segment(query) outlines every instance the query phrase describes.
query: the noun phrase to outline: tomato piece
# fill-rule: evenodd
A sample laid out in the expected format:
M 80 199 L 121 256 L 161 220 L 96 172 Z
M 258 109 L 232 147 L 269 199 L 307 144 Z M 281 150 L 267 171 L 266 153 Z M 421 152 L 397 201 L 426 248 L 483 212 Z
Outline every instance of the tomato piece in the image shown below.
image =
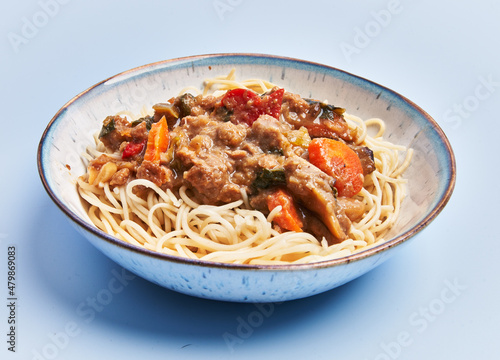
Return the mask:
M 360 159 L 354 151 L 347 145 L 340 141 L 324 138 L 317 138 L 312 140 L 308 148 L 309 154 L 309 161 L 324 172 L 331 176 L 336 180 L 334 185 L 338 192 L 338 196 L 352 197 L 361 191 L 364 182 L 363 171 Z
M 138 143 L 134 142 L 131 142 L 126 145 L 123 151 L 122 155 L 122 159 L 126 159 L 134 156 L 142 152 L 146 144 L 147 140 Z
M 263 113 L 271 116 L 277 119 L 279 118 L 281 111 L 282 104 L 284 92 L 284 88 L 280 88 L 270 93 L 265 95 L 262 99 L 262 104 L 261 106 Z
M 246 123 L 250 126 L 257 120 L 259 116 L 266 114 L 278 118 L 280 115 L 284 89 L 279 89 L 272 92 L 261 97 L 256 93 L 251 90 L 239 88 L 231 90 L 229 90 L 224 96 L 221 101 L 221 106 L 225 107 L 231 115 L 232 119 L 239 123 L 240 122 Z
M 244 122 L 251 126 L 254 121 L 261 115 L 260 107 L 261 99 L 256 93 L 250 90 L 238 88 L 228 91 L 224 96 L 221 103 L 237 118 L 238 122 Z

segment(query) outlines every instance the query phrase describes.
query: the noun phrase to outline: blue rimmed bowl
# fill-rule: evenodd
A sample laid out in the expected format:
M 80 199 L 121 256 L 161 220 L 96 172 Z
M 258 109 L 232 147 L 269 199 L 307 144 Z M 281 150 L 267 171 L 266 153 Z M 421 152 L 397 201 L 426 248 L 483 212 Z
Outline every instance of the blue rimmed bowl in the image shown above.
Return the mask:
M 258 54 L 214 54 L 188 57 L 158 62 L 123 72 L 95 85 L 76 96 L 63 106 L 52 119 L 43 134 L 38 149 L 38 170 L 46 191 L 79 232 L 108 257 L 132 272 L 152 282 L 178 292 L 209 299 L 240 302 L 278 302 L 306 297 L 332 289 L 360 276 L 382 263 L 423 230 L 444 208 L 451 196 L 455 182 L 455 158 L 445 134 L 428 114 L 408 99 L 387 88 L 365 79 L 331 67 L 302 60 Z M 177 94 L 187 86 L 201 86 L 204 79 L 229 73 L 235 67 L 239 79 L 260 78 L 268 80 L 304 97 L 325 99 L 362 118 L 377 117 L 384 119 L 387 126 L 386 139 L 414 149 L 413 159 L 404 176 L 408 179 L 409 193 L 403 203 L 399 220 L 393 227 L 385 243 L 346 257 L 312 264 L 290 265 L 235 265 L 192 260 L 157 253 L 125 243 L 100 231 L 92 224 L 83 207 L 76 189 L 76 178 L 87 171 L 80 157 L 87 145 L 92 144 L 94 132 L 101 127 L 103 118 L 122 110 L 129 110 L 138 114 L 144 105 L 148 108 Z

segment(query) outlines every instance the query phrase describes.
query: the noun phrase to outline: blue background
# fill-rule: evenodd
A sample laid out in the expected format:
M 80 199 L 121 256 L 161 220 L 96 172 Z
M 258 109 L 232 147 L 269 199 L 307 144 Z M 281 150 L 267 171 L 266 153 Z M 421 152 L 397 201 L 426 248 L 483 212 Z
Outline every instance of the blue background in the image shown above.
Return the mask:
M 1 133 L 2 175 L 0 179 L 0 357 L 10 359 L 256 359 L 471 359 L 494 359 L 500 354 L 499 271 L 497 140 L 500 129 L 497 106 L 500 98 L 499 1 L 488 0 L 462 2 L 390 0 L 339 2 L 314 0 L 285 2 L 238 0 L 170 1 L 27 0 L 14 2 L 2 1 L 0 13 L 0 99 L 3 111 Z M 75 231 L 45 193 L 36 170 L 37 145 L 48 122 L 64 103 L 93 84 L 127 69 L 161 60 L 190 55 L 223 52 L 253 52 L 293 57 L 331 65 L 378 82 L 411 99 L 433 116 L 448 136 L 456 154 L 458 175 L 454 194 L 442 214 L 400 254 L 368 274 L 337 289 L 304 300 L 261 306 L 210 301 L 177 294 L 130 275 L 95 249 Z M 13 245 L 17 250 L 16 353 L 8 352 L 7 247 Z

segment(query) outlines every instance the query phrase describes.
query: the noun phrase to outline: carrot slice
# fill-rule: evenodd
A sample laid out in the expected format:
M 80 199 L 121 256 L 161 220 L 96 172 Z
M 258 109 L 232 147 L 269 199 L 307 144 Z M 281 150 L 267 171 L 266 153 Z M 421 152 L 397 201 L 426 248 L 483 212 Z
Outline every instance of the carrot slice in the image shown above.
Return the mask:
M 271 194 L 267 198 L 267 203 L 269 211 L 271 211 L 278 206 L 282 205 L 282 209 L 272 220 L 283 229 L 288 230 L 300 232 L 302 231 L 303 224 L 298 214 L 297 208 L 291 195 L 285 190 L 280 188 Z
M 309 146 L 309 161 L 324 172 L 331 176 L 336 180 L 334 185 L 338 192 L 338 196 L 352 197 L 361 191 L 364 182 L 363 171 L 360 159 L 354 151 L 343 142 L 325 138 L 317 138 L 312 140 Z
M 148 136 L 145 155 L 144 156 L 144 160 L 150 161 L 159 164 L 160 160 L 160 156 L 163 152 L 167 151 L 169 144 L 169 138 L 168 125 L 164 116 L 157 122 L 152 124 Z

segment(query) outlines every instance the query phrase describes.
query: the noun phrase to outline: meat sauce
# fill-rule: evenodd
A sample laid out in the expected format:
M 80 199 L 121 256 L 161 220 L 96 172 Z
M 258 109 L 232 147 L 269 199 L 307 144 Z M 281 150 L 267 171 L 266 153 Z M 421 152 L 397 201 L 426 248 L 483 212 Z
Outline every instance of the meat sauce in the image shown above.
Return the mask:
M 309 161 L 309 145 L 314 138 L 328 138 L 345 144 L 356 154 L 362 169 L 361 177 L 374 171 L 373 152 L 368 148 L 354 145 L 357 138 L 357 132 L 349 128 L 343 116 L 344 109 L 301 97 L 278 88 L 274 88 L 262 96 L 245 89 L 234 89 L 219 97 L 184 94 L 153 106 L 154 115 L 130 121 L 121 116 L 109 116 L 104 120 L 99 138 L 108 150 L 120 154 L 120 159 L 104 154 L 91 161 L 88 167 L 89 183 L 108 182 L 111 187 L 126 185 L 131 180 L 139 178 L 149 180 L 165 190 L 170 189 L 175 192 L 182 186 L 187 186 L 192 197 L 202 204 L 220 205 L 242 199 L 242 191 L 246 192 L 251 206 L 267 215 L 271 211 L 269 199 L 275 195 L 278 189 L 288 194 L 300 231 L 306 231 L 333 244 L 345 239 L 351 222 L 360 218 L 364 212 L 364 205 L 353 196 L 340 195 L 335 186 L 337 179 Z M 165 122 L 168 129 L 165 139 L 153 138 L 153 130 L 160 126 L 161 122 Z M 155 159 L 148 152 L 163 141 L 165 148 Z M 285 223 L 277 221 L 273 225 L 280 231 L 290 230 Z

